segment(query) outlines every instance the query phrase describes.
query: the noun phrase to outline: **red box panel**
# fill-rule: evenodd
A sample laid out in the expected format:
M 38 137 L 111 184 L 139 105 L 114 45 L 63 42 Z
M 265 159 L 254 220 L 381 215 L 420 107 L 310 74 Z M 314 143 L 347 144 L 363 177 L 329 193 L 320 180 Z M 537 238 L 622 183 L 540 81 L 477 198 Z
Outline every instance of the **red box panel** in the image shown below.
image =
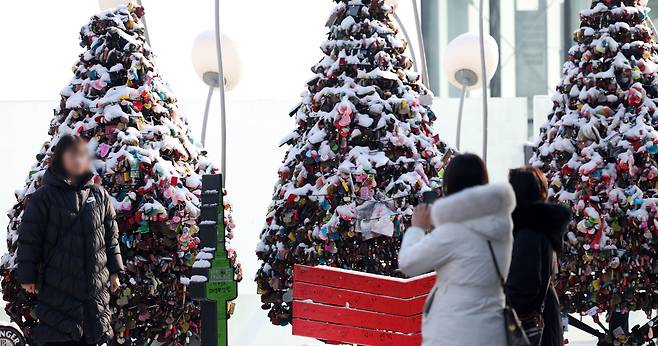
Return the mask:
M 311 300 L 316 303 L 345 307 L 349 306 L 350 308 L 370 311 L 402 316 L 412 316 L 417 315 L 422 311 L 426 297 L 426 295 L 416 297 L 408 299 L 397 298 L 359 292 L 331 287 L 318 285 L 302 282 L 294 282 L 293 297 L 295 301 Z
M 351 271 L 325 267 L 314 267 L 295 265 L 294 278 L 296 282 L 305 282 L 368 293 L 400 298 L 411 298 L 427 294 L 431 289 L 435 283 L 435 279 L 434 275 L 425 275 L 410 279 L 402 279 Z
M 415 316 L 407 317 L 379 313 L 342 307 L 332 306 L 300 301 L 296 301 L 293 305 L 293 316 L 297 318 L 365 328 L 383 331 L 399 332 L 409 334 L 421 332 L 422 316 L 419 314 Z
M 422 337 L 420 334 L 403 334 L 379 331 L 375 330 L 320 322 L 301 319 L 293 318 L 293 334 L 296 335 L 310 337 L 327 341 L 331 343 L 352 343 L 369 346 L 416 346 L 421 345 Z
M 293 334 L 322 340 L 336 344 L 345 343 L 378 346 L 419 346 L 422 341 L 421 331 L 423 306 L 427 295 L 435 283 L 435 276 L 431 274 L 409 279 L 402 279 L 325 267 L 313 267 L 296 265 L 294 269 L 293 300 Z

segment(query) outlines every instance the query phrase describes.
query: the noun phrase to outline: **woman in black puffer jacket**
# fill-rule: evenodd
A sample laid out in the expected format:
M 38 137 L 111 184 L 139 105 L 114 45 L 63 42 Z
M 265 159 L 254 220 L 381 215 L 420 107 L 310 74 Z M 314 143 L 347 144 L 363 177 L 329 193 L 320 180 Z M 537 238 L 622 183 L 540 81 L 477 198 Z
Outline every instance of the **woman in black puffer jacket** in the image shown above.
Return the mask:
M 511 305 L 516 311 L 533 346 L 538 345 L 553 346 L 562 345 L 564 341 L 559 303 L 552 280 L 557 271 L 557 256 L 561 251 L 563 235 L 571 216 L 569 209 L 562 206 L 545 203 L 548 189 L 546 179 L 542 172 L 531 166 L 510 171 L 510 182 L 515 191 L 517 206 L 512 215 L 514 226 L 514 241 L 511 265 L 506 284 Z
M 61 138 L 54 150 L 50 167 L 44 174 L 42 186 L 30 197 L 19 230 L 16 277 L 20 284 L 28 293 L 38 295 L 34 311 L 38 318 L 38 325 L 30 330 L 30 342 L 49 345 L 97 345 L 109 340 L 112 335 L 109 286 L 115 292 L 120 286 L 118 275 L 123 269 L 117 238 L 118 232 L 114 211 L 107 192 L 101 187 L 92 183 L 91 160 L 84 141 L 80 137 L 66 135 Z

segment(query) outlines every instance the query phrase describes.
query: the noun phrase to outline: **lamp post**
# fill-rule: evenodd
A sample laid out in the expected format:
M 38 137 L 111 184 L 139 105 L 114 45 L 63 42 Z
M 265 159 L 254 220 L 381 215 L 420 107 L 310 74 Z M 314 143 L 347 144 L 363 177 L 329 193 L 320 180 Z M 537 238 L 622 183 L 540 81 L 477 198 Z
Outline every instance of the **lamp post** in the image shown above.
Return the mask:
M 127 4 L 130 0 L 99 0 L 99 7 L 103 10 L 112 9 L 118 7 L 118 6 Z M 145 17 L 142 17 L 141 20 L 144 25 L 144 34 L 147 42 L 150 46 L 151 44 Z M 138 6 L 143 6 L 141 0 L 137 0 Z
M 198 75 L 208 87 L 208 94 L 205 107 L 201 137 L 202 145 L 206 143 L 207 126 L 212 96 L 216 87 L 220 92 L 220 111 L 222 144 L 221 155 L 221 167 L 222 175 L 225 180 L 226 174 L 226 122 L 225 91 L 233 89 L 239 82 L 241 75 L 241 68 L 239 60 L 239 55 L 236 43 L 232 40 L 224 35 L 216 35 L 214 31 L 206 31 L 199 34 L 194 42 L 192 50 L 192 59 L 194 67 Z M 218 58 L 220 55 L 222 59 Z
M 483 37 L 478 34 L 466 33 L 457 37 L 452 41 L 448 45 L 445 52 L 443 62 L 444 71 L 450 83 L 456 87 L 461 88 L 461 94 L 458 118 L 456 145 L 459 150 L 460 146 L 464 102 L 467 91 L 483 87 L 483 121 L 484 125 L 483 132 L 483 158 L 486 162 L 487 152 L 488 130 L 488 123 L 486 85 L 491 79 L 495 73 L 497 69 L 499 59 L 498 50 L 498 46 L 494 38 L 488 35 Z

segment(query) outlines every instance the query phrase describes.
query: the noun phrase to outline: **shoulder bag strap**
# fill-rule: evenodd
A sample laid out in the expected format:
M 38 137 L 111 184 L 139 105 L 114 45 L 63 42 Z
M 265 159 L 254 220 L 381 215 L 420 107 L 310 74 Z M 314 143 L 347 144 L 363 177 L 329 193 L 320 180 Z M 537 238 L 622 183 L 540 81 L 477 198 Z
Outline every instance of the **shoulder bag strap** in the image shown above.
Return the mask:
M 553 262 L 555 259 L 556 254 L 553 250 L 551 253 L 552 254 L 551 261 L 551 268 L 549 271 L 549 278 L 548 278 L 545 290 L 544 296 L 542 301 L 541 310 L 540 312 L 543 313 L 544 309 L 545 309 L 546 299 L 548 295 L 549 290 L 550 291 L 553 280 L 553 275 L 556 275 L 553 271 Z
M 501 287 L 503 288 L 503 291 L 507 291 L 505 289 L 505 280 L 499 268 L 498 264 L 493 247 L 491 241 L 487 240 L 489 241 L 487 241 L 490 252 L 496 271 L 497 274 L 499 278 Z

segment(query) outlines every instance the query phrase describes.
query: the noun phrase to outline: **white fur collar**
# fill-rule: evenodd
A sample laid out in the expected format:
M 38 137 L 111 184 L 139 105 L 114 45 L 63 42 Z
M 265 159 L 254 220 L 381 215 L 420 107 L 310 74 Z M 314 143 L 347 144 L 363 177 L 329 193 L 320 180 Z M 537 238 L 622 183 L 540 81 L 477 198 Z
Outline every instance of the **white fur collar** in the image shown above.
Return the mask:
M 461 223 L 490 216 L 500 215 L 511 219 L 511 213 L 514 209 L 516 204 L 514 191 L 509 183 L 506 182 L 502 183 L 497 183 L 469 188 L 453 195 L 442 198 L 436 201 L 432 207 L 432 218 L 435 228 L 442 224 L 453 223 Z

